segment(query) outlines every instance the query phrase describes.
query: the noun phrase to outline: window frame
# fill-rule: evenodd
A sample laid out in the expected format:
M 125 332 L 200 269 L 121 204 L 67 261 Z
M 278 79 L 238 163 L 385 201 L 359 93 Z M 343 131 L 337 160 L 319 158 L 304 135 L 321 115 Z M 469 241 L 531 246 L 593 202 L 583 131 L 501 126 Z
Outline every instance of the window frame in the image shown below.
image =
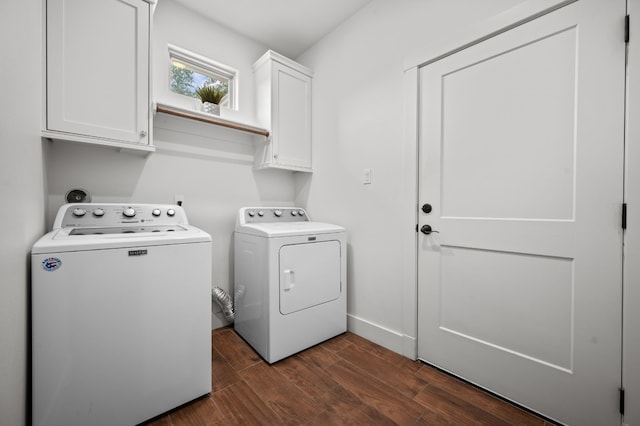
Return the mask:
M 168 77 L 169 91 L 173 94 L 189 98 L 189 97 L 172 91 L 170 87 L 171 83 L 171 75 L 174 60 L 184 64 L 191 70 L 203 75 L 209 76 L 216 79 L 222 78 L 228 80 L 228 100 L 229 104 L 225 107 L 235 110 L 239 110 L 238 99 L 238 88 L 239 74 L 238 70 L 204 56 L 172 44 L 168 44 L 169 62 L 169 79 Z

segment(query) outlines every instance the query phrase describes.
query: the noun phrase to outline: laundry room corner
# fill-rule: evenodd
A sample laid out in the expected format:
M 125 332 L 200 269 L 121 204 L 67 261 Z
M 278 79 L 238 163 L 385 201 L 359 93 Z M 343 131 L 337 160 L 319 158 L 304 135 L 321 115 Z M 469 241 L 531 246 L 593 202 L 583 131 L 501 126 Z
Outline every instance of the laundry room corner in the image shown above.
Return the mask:
M 408 186 L 406 174 L 410 159 L 416 158 L 417 152 L 405 152 L 406 121 L 403 88 L 405 59 L 427 45 L 446 44 L 448 40 L 457 38 L 471 27 L 523 2 L 518 0 L 494 0 L 487 2 L 459 2 L 411 1 L 395 3 L 373 1 L 296 59 L 315 71 L 313 91 L 313 139 L 314 177 L 296 176 L 297 202 L 324 219 L 344 226 L 349 230 L 348 243 L 350 253 L 348 278 L 350 330 L 385 347 L 409 357 L 415 356 L 416 324 L 416 288 L 415 275 L 403 269 L 407 256 L 415 256 L 415 239 L 400 230 L 415 231 L 415 186 Z M 369 171 L 370 183 L 365 182 L 365 170 Z

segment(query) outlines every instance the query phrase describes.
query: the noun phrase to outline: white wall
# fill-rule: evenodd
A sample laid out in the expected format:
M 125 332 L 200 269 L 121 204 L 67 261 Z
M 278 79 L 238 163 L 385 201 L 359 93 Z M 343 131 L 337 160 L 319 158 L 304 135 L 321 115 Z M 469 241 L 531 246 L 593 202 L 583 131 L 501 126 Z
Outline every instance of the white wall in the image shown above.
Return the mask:
M 403 72 L 405 59 L 428 45 L 450 42 L 466 31 L 468 27 L 518 4 L 521 0 L 407 0 L 393 1 L 375 0 L 302 55 L 297 60 L 314 70 L 313 93 L 313 144 L 314 172 L 312 176 L 296 175 L 296 203 L 307 207 L 316 219 L 341 224 L 347 228 L 349 241 L 348 302 L 349 326 L 351 330 L 395 351 L 411 355 L 404 349 L 415 342 L 415 319 L 405 317 L 405 311 L 409 305 L 415 310 L 415 294 L 403 294 L 403 256 L 415 254 L 405 252 L 403 232 L 415 225 L 406 221 L 400 209 L 410 209 L 403 191 L 405 166 L 416 154 L 404 152 L 403 131 Z M 363 168 L 372 168 L 372 184 L 362 185 Z
M 25 424 L 27 378 L 27 300 L 29 280 L 29 254 L 32 244 L 44 233 L 44 184 L 42 163 L 43 145 L 40 137 L 42 82 L 41 78 L 42 56 L 42 4 L 38 1 L 5 0 L 0 3 L 0 80 L 2 84 L 2 101 L 0 105 L 0 197 L 5 205 L 0 210 L 0 221 L 3 225 L 3 233 L 0 239 L 0 393 L 0 424 L 10 426 Z
M 184 119 L 159 114 L 154 117 L 154 141 L 158 151 L 145 157 L 94 146 L 55 142 L 48 157 L 49 210 L 48 223 L 52 223 L 56 211 L 64 202 L 64 194 L 71 188 L 85 188 L 92 194 L 94 202 L 173 203 L 175 194 L 185 195 L 184 205 L 191 224 L 203 229 L 213 235 L 213 284 L 227 290 L 232 279 L 232 236 L 237 210 L 244 205 L 291 205 L 294 197 L 292 173 L 284 171 L 253 171 L 253 135 Z M 233 117 L 240 120 L 253 121 L 253 90 L 251 66 L 268 48 L 207 20 L 170 0 L 161 0 L 155 12 L 153 26 L 153 49 L 154 89 L 156 98 L 168 100 L 168 57 L 166 44 L 171 43 L 219 61 L 239 70 L 240 86 L 239 110 Z M 214 329 L 225 324 L 217 306 L 212 325 Z

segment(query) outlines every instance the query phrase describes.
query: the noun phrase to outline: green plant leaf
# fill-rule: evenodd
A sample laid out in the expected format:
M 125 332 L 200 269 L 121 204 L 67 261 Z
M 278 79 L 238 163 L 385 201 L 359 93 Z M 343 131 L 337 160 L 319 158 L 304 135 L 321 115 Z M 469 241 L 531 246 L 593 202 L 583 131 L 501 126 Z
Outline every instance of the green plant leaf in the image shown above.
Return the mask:
M 196 95 L 200 98 L 202 102 L 208 102 L 216 104 L 219 104 L 222 99 L 228 92 L 228 87 L 225 85 L 204 85 L 196 90 Z

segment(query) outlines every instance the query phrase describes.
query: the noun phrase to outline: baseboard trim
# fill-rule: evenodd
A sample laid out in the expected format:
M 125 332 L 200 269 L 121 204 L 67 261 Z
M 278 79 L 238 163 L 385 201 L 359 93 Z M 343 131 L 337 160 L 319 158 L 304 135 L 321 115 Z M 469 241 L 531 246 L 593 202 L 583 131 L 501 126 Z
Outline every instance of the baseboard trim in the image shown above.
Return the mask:
M 347 314 L 347 327 L 349 331 L 399 354 L 415 360 L 417 356 L 417 341 L 415 337 L 405 335 L 353 315 Z

